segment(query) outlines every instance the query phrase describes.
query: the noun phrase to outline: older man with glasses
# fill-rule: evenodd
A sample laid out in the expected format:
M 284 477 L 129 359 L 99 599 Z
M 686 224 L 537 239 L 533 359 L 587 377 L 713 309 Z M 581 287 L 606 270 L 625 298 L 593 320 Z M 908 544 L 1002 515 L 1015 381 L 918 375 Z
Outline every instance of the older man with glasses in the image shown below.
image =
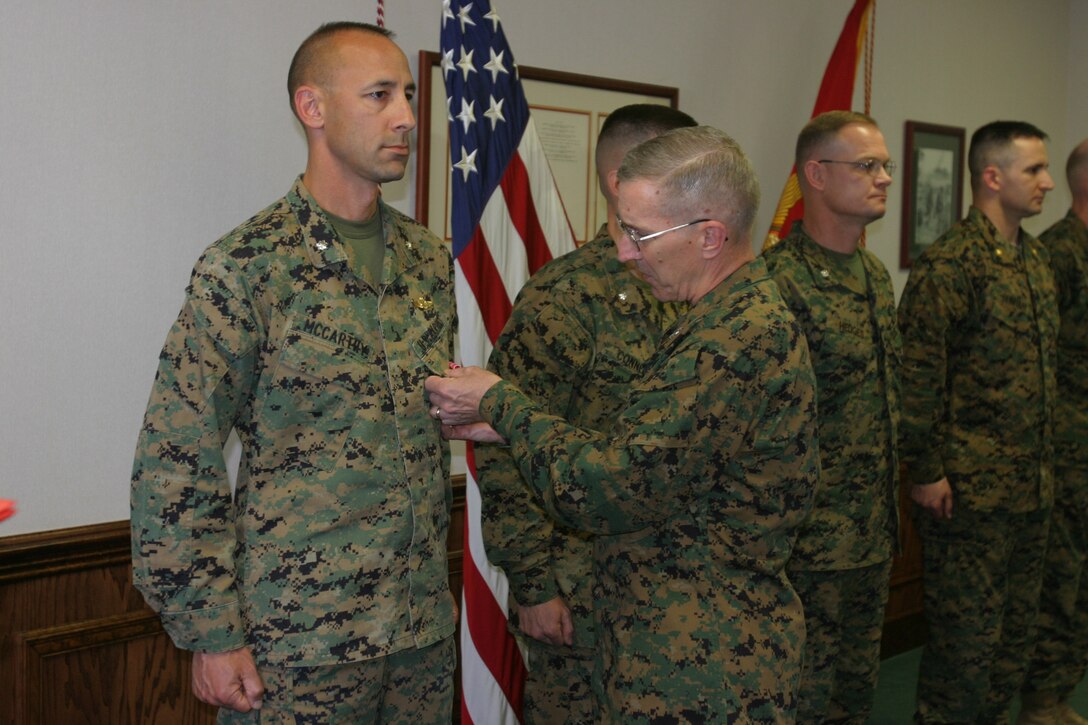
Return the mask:
M 767 266 L 806 335 L 816 376 L 821 477 L 813 511 L 801 528 L 786 570 L 805 608 L 806 642 L 797 722 L 865 723 L 871 710 L 879 666 L 880 643 L 893 553 L 896 547 L 898 472 L 896 444 L 900 406 L 897 372 L 900 344 L 893 289 L 888 272 L 876 256 L 859 245 L 868 224 L 883 217 L 894 164 L 890 159 L 883 136 L 871 116 L 848 111 L 832 111 L 813 118 L 800 132 L 796 146 L 796 170 L 804 202 L 804 216 L 783 240 L 765 252 Z
M 575 425 L 588 428 L 607 427 L 625 406 L 630 386 L 655 351 L 663 332 L 675 322 L 680 306 L 661 302 L 616 257 L 615 235 L 616 175 L 627 150 L 670 129 L 698 125 L 688 114 L 664 105 L 634 104 L 611 110 L 602 126 L 595 153 L 599 186 L 607 206 L 608 219 L 593 240 L 543 266 L 520 291 L 512 311 L 488 361 L 488 368 L 546 406 L 546 411 L 567 418 Z M 517 636 L 528 661 L 522 714 L 525 725 L 579 725 L 597 720 L 592 678 L 598 639 L 595 620 L 612 605 L 595 582 L 600 563 L 626 550 L 620 537 L 595 537 L 553 521 L 536 501 L 507 447 L 479 446 L 475 449 L 477 478 L 482 496 L 482 531 L 489 561 L 507 574 Z
M 510 382 L 477 368 L 458 369 L 427 380 L 432 415 L 442 421 L 445 435 L 506 442 L 524 477 L 552 515 L 574 527 L 616 540 L 617 554 L 606 563 L 600 586 L 611 587 L 614 607 L 600 613 L 602 627 L 596 664 L 603 722 L 792 722 L 804 634 L 803 609 L 784 572 L 796 528 L 809 511 L 818 471 L 815 431 L 815 384 L 804 337 L 749 241 L 759 193 L 755 175 L 739 146 L 719 130 L 697 127 L 673 130 L 632 149 L 618 172 L 618 211 L 626 234 L 616 241 L 619 260 L 630 263 L 661 301 L 685 301 L 691 306 L 669 330 L 608 432 L 579 428 L 543 409 Z

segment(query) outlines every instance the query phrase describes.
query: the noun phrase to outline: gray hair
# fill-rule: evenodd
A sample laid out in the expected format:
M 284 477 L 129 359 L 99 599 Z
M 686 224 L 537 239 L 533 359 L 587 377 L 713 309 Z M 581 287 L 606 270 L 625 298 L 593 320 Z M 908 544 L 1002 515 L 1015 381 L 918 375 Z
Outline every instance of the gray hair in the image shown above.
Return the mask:
M 740 236 L 748 237 L 760 202 L 759 183 L 747 157 L 736 141 L 720 130 L 705 125 L 672 130 L 638 145 L 627 154 L 617 175 L 621 182 L 639 179 L 650 180 L 663 191 L 664 200 L 661 212 L 668 216 L 708 217 L 721 221 Z

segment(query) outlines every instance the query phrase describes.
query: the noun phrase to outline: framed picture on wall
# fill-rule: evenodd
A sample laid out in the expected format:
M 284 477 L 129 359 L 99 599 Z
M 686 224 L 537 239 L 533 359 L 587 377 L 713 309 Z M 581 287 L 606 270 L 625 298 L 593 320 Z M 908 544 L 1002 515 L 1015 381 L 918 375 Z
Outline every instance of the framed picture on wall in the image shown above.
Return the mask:
M 590 239 L 607 217 L 605 202 L 598 189 L 594 160 L 596 139 L 601 125 L 611 110 L 633 103 L 653 103 L 677 108 L 678 88 L 531 67 L 519 65 L 518 70 L 535 125 L 558 188 L 576 240 L 580 244 Z M 419 57 L 419 74 L 417 148 L 417 195 L 416 218 L 441 238 L 450 240 L 451 171 L 447 109 L 440 54 L 421 50 Z
M 910 269 L 913 260 L 961 217 L 963 188 L 964 148 L 965 128 L 910 121 L 906 121 L 905 128 L 902 220 L 900 269 Z

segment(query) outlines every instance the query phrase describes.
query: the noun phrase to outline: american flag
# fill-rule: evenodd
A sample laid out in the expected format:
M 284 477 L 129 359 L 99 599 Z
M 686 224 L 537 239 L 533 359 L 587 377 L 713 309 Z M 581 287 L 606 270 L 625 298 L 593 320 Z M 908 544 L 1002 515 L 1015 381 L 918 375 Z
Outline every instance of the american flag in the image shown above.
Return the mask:
M 452 236 L 462 362 L 469 365 L 483 365 L 511 310 L 514 298 L 529 276 L 547 261 L 575 248 L 574 238 L 530 112 L 499 17 L 486 0 L 443 0 L 441 31 L 441 67 L 447 94 L 452 172 Z M 500 571 L 488 564 L 480 532 L 480 500 L 472 449 L 467 449 L 466 524 L 461 644 L 462 658 L 462 723 L 519 723 L 525 667 L 519 650 L 506 628 L 507 582 Z

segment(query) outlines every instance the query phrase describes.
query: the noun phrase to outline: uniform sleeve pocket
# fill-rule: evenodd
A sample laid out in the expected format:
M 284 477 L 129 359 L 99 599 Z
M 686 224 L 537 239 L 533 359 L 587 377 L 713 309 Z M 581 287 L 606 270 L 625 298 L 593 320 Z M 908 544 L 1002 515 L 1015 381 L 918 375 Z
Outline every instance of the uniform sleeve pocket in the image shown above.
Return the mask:
M 695 368 L 695 359 L 679 362 L 635 385 L 629 402 L 630 406 L 624 414 L 624 421 L 628 428 L 627 441 L 632 445 L 665 448 L 682 448 L 688 446 L 694 423 L 696 406 L 700 387 Z

